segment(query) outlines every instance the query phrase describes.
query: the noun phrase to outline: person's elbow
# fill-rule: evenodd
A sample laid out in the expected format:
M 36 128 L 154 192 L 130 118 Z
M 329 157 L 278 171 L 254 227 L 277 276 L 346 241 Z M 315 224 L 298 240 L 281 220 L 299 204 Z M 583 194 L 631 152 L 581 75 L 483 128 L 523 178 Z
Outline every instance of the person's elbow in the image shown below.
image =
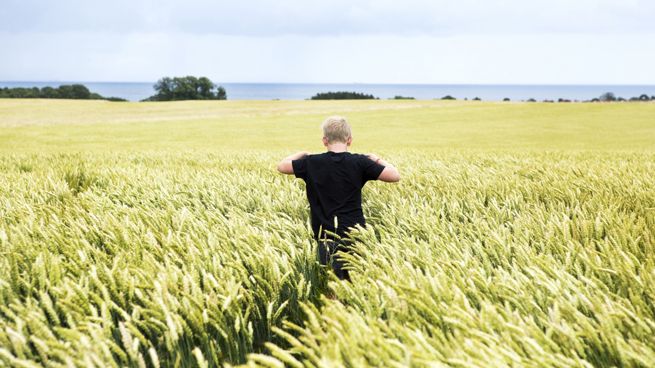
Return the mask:
M 394 182 L 399 182 L 401 180 L 401 176 L 399 172 L 397 171 L 396 170 L 396 174 L 394 178 Z
M 379 177 L 378 180 L 391 183 L 399 182 L 401 178 L 399 171 L 394 167 L 386 167 L 382 172 Z
M 395 183 L 400 181 L 401 180 L 401 176 L 397 169 L 394 169 L 394 170 L 389 181 L 390 182 Z
M 277 171 L 280 173 L 284 173 L 284 161 L 280 161 L 277 165 Z
M 287 160 L 283 160 L 278 163 L 277 168 L 278 172 L 282 173 L 283 174 L 293 174 L 293 170 L 292 163 Z

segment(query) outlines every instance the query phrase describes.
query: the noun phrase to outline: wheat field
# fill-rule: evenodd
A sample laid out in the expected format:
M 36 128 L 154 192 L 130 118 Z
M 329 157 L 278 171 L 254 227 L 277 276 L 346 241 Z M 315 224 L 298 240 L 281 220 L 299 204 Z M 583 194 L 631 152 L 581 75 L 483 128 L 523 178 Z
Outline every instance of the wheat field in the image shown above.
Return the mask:
M 655 367 L 655 104 L 542 104 L 421 101 L 318 102 L 308 101 L 231 101 L 207 103 L 120 103 L 18 100 L 0 102 L 0 366 L 14 367 L 286 367 Z M 363 190 L 363 208 L 370 226 L 355 232 L 354 254 L 348 256 L 353 283 L 342 282 L 317 264 L 303 182 L 275 173 L 275 163 L 286 154 L 303 149 L 321 151 L 318 126 L 325 115 L 345 114 L 353 125 L 356 151 L 375 151 L 400 168 L 403 178 L 396 186 L 372 181 Z

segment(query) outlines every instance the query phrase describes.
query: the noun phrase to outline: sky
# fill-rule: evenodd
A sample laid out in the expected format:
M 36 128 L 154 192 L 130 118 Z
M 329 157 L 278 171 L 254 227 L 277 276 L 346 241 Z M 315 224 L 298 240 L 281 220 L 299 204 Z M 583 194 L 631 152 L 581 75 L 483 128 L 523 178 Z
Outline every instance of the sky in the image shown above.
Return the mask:
M 310 0 L 242 1 L 174 0 L 0 0 L 0 81 L 154 81 L 164 76 L 204 75 L 218 83 L 248 82 L 321 83 L 520 84 L 655 84 L 655 1 L 649 0 L 491 0 L 487 1 L 347 0 L 316 1 Z

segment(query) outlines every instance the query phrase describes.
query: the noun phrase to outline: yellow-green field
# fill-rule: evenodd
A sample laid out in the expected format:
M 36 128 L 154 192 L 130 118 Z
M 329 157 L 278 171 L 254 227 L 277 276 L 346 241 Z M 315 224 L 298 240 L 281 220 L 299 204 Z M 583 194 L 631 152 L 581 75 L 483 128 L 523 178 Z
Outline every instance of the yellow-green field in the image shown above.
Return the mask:
M 333 114 L 344 115 L 352 121 L 355 131 L 354 149 L 384 151 L 416 149 L 421 152 L 448 149 L 483 150 L 622 150 L 655 151 L 655 103 L 580 104 L 512 103 L 445 101 L 243 101 L 148 103 L 117 103 L 98 101 L 0 100 L 0 150 L 4 152 L 119 151 L 183 150 L 240 151 L 245 149 L 262 151 L 304 149 L 321 150 L 319 124 L 327 116 Z
M 284 367 L 404 367 L 655 367 L 655 103 L 580 104 L 504 103 L 433 101 L 238 101 L 154 103 L 117 103 L 86 101 L 0 100 L 0 366 L 194 367 L 236 365 Z M 321 151 L 319 123 L 330 114 L 346 115 L 354 127 L 353 151 L 378 153 L 398 166 L 403 176 L 399 184 L 368 183 L 363 192 L 364 210 L 370 226 L 356 233 L 355 254 L 349 257 L 354 283 L 339 282 L 316 263 L 303 182 L 275 173 L 277 160 L 297 150 Z

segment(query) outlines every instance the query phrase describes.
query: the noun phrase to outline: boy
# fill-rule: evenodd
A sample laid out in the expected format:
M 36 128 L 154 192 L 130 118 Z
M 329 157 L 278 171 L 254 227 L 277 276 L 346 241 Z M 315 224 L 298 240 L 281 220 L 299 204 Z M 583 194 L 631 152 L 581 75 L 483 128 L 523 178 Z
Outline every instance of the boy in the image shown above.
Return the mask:
M 307 197 L 310 205 L 312 226 L 315 238 L 318 242 L 319 261 L 323 265 L 331 264 L 336 276 L 340 279 L 350 280 L 349 273 L 336 251 L 348 251 L 347 242 L 348 230 L 357 225 L 366 226 L 361 206 L 361 189 L 368 180 L 381 180 L 387 182 L 396 182 L 400 180 L 400 174 L 396 168 L 375 155 L 351 154 L 348 149 L 352 142 L 351 128 L 345 118 L 334 116 L 326 119 L 321 126 L 323 131 L 323 143 L 328 151 L 321 154 L 311 154 L 307 152 L 299 152 L 283 159 L 277 166 L 278 171 L 285 174 L 293 174 L 306 182 Z

